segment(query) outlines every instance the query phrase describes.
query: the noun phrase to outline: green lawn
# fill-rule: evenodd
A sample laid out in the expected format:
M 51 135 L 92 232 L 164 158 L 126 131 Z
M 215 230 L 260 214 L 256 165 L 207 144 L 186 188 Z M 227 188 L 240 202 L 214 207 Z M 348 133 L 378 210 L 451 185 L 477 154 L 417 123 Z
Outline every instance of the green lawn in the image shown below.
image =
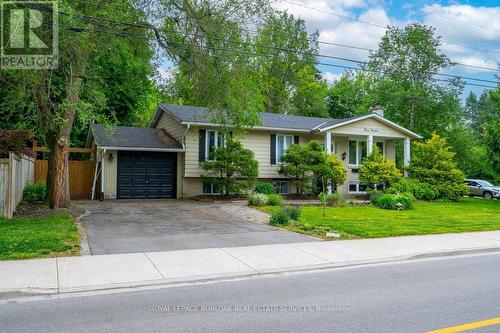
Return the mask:
M 0 260 L 22 259 L 73 255 L 79 255 L 80 249 L 80 237 L 73 218 L 70 214 L 65 213 L 61 214 L 41 217 L 27 218 L 17 218 L 10 220 L 0 219 Z
M 459 202 L 417 202 L 413 210 L 403 211 L 384 210 L 372 206 L 340 207 L 327 208 L 326 214 L 323 218 L 323 207 L 304 206 L 299 222 L 285 227 L 290 230 L 323 237 L 326 231 L 335 231 L 340 232 L 343 238 L 369 238 L 395 236 L 481 231 L 492 230 L 500 230 L 500 201 L 465 198 Z M 260 208 L 266 212 L 271 213 L 279 208 L 267 206 Z

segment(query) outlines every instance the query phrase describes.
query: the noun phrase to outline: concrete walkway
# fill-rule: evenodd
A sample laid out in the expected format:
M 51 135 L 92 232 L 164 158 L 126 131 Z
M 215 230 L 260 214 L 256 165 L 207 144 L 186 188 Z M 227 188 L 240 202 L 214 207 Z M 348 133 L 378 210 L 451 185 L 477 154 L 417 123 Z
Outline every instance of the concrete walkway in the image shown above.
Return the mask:
M 131 287 L 253 275 L 277 272 L 303 270 L 401 260 L 422 256 L 431 256 L 462 252 L 500 249 L 500 231 L 403 237 L 340 241 L 297 243 L 224 248 L 218 248 L 157 252 L 57 258 L 0 262 L 0 297 L 11 297 L 23 293 L 33 294 L 46 293 L 61 293 Z

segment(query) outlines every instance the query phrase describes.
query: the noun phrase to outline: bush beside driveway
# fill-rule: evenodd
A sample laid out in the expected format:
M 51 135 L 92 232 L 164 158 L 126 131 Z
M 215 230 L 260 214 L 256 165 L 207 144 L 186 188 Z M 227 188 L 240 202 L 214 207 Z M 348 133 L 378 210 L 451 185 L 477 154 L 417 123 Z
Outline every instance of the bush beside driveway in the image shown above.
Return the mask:
M 465 198 L 458 202 L 426 202 L 420 201 L 416 203 L 414 209 L 405 211 L 395 211 L 379 209 L 373 206 L 360 206 L 330 207 L 326 209 L 326 216 L 323 216 L 323 208 L 315 206 L 304 206 L 298 222 L 283 226 L 284 229 L 325 238 L 325 232 L 340 232 L 342 238 L 371 238 L 397 236 L 417 235 L 481 231 L 500 230 L 500 201 Z M 273 213 L 279 208 L 267 206 L 259 208 L 268 213 Z
M 29 217 L 15 218 L 11 220 L 0 219 L 0 260 L 23 259 L 62 256 L 70 256 L 79 255 L 80 251 L 80 237 L 73 217 L 68 213 L 60 213 L 58 214 L 39 217 Z

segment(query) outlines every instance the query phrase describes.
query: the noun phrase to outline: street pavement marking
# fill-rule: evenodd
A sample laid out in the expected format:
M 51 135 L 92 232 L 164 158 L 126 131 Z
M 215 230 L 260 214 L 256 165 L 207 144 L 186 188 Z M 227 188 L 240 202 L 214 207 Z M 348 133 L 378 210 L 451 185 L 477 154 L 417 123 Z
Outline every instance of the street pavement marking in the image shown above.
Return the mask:
M 498 318 L 494 318 L 487 320 L 475 322 L 470 323 L 457 326 L 450 327 L 426 332 L 424 333 L 450 333 L 461 332 L 474 329 L 500 324 L 500 317 L 496 317 Z

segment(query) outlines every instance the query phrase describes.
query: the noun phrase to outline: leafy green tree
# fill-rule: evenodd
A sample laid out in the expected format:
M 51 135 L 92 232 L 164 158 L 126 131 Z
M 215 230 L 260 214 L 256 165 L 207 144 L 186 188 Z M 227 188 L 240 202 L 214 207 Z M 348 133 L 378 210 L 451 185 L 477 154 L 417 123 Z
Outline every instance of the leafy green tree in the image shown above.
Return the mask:
M 391 27 L 382 38 L 377 51 L 370 55 L 370 59 L 367 67 L 376 83 L 373 93 L 378 99 L 378 103 L 384 106 L 386 117 L 429 138 L 433 131 L 444 133 L 450 124 L 456 124 L 462 120 L 463 112 L 459 102 L 459 97 L 463 87 L 461 81 L 451 80 L 446 83 L 436 81 L 434 75 L 450 65 L 450 60 L 443 54 L 439 50 L 441 42 L 439 37 L 436 37 L 434 28 L 414 23 L 401 28 Z
M 347 72 L 329 88 L 327 96 L 327 105 L 329 117 L 338 119 L 351 117 L 367 113 L 369 109 L 378 103 L 377 99 L 373 91 L 374 83 L 373 79 L 365 73 Z
M 326 103 L 325 99 L 327 90 L 326 84 L 321 80 L 315 65 L 318 51 L 318 33 L 308 34 L 304 21 L 286 13 L 274 13 L 269 16 L 253 41 L 254 49 L 256 53 L 268 55 L 256 58 L 257 71 L 261 78 L 261 90 L 265 100 L 265 108 L 267 112 L 282 113 L 291 113 L 314 116 L 326 116 Z
M 439 198 L 451 200 L 457 200 L 462 196 L 468 193 L 468 189 L 464 182 L 464 174 L 457 166 L 454 160 L 455 153 L 451 151 L 446 139 L 441 137 L 433 133 L 432 137 L 424 142 L 414 142 L 413 145 L 411 162 L 408 169 L 411 177 L 423 183 L 430 184 L 437 193 Z
M 252 38 L 250 33 L 246 30 L 250 24 L 260 26 L 261 19 L 270 9 L 268 0 L 173 1 L 161 0 L 152 2 L 148 0 L 138 0 L 138 4 L 146 8 L 152 22 L 160 22 L 160 26 L 148 24 L 155 34 L 157 42 L 166 53 L 169 59 L 175 65 L 176 70 L 169 86 L 175 90 L 175 100 L 187 104 L 205 106 L 210 109 L 213 120 L 224 125 L 230 124 L 236 127 L 256 125 L 259 121 L 257 114 L 263 110 L 264 100 L 260 92 L 259 78 L 255 73 L 254 62 L 251 55 L 253 49 L 247 42 Z
M 484 126 L 485 133 L 484 134 L 484 139 L 485 143 L 488 148 L 489 157 L 494 173 L 497 182 L 500 181 L 500 116 L 489 123 Z
M 49 150 L 48 157 L 47 196 L 46 201 L 51 208 L 68 207 L 70 202 L 68 175 L 68 149 L 72 142 L 78 143 L 90 120 L 95 119 L 101 122 L 112 122 L 118 119 L 125 119 L 136 106 L 136 101 L 143 91 L 136 84 L 144 83 L 147 89 L 148 76 L 152 71 L 149 62 L 153 56 L 147 40 L 141 41 L 112 33 L 116 28 L 107 18 L 119 21 L 142 21 L 145 15 L 122 0 L 109 1 L 105 7 L 97 4 L 68 1 L 59 1 L 59 11 L 65 14 L 59 16 L 59 23 L 64 32 L 60 34 L 58 68 L 50 70 L 16 71 L 1 71 L 0 80 L 7 80 L 0 90 L 2 97 L 2 113 L 7 114 L 7 119 L 16 120 L 18 113 L 22 113 L 19 122 L 15 121 L 10 126 L 31 126 L 36 130 L 35 135 L 42 140 Z M 143 33 L 143 29 L 129 27 L 127 33 Z M 103 17 L 102 21 L 88 17 Z M 139 90 L 135 95 L 131 92 L 135 89 Z
M 343 184 L 346 179 L 347 172 L 342 162 L 337 155 L 333 154 L 329 154 L 325 153 L 324 158 L 322 158 L 318 164 L 313 166 L 313 171 L 316 179 L 321 179 L 323 187 L 322 192 L 326 192 L 326 188 L 327 184 L 331 184 L 332 188 L 337 188 L 337 186 Z
M 206 161 L 201 164 L 202 168 L 209 172 L 210 176 L 204 177 L 205 180 L 211 183 L 219 185 L 225 195 L 238 194 L 244 187 L 252 188 L 258 175 L 258 162 L 254 157 L 254 153 L 250 150 L 244 148 L 240 142 L 234 139 L 229 136 L 225 146 L 215 148 L 210 157 L 211 161 Z M 238 178 L 244 179 L 240 182 Z
M 318 166 L 324 163 L 326 155 L 322 146 L 316 141 L 311 141 L 305 145 L 300 145 L 292 144 L 282 157 L 284 163 L 280 165 L 279 173 L 285 176 L 292 178 L 297 190 L 297 194 L 302 194 L 310 188 L 313 173 Z
M 377 146 L 373 146 L 372 153 L 367 156 L 363 161 L 359 169 L 359 181 L 367 185 L 371 189 L 376 189 L 376 187 L 384 185 L 388 187 L 393 183 L 399 181 L 402 177 L 401 171 L 396 168 L 394 161 L 387 160 L 380 152 Z

